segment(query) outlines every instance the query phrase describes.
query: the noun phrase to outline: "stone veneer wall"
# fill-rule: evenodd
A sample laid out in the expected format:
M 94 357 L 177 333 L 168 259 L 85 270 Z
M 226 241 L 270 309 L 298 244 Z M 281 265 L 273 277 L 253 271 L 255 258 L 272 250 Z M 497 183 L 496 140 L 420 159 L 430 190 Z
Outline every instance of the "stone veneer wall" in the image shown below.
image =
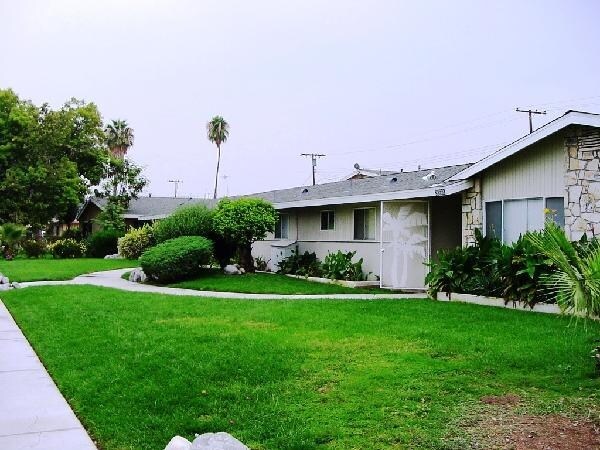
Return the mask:
M 565 230 L 572 240 L 578 240 L 584 233 L 590 236 L 600 236 L 600 175 L 599 171 L 600 133 L 596 128 L 591 131 L 579 130 L 577 136 L 568 138 L 565 142 L 566 150 L 565 195 Z
M 472 187 L 462 193 L 462 228 L 463 232 L 462 241 L 463 246 L 475 245 L 475 229 L 482 229 L 483 225 L 483 208 L 481 188 L 481 182 L 479 178 L 476 178 Z

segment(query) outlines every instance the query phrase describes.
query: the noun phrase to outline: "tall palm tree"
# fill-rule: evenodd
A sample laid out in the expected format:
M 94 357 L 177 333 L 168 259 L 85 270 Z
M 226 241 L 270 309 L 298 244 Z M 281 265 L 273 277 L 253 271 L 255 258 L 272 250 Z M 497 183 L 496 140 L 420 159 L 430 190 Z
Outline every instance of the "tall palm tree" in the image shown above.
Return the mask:
M 132 146 L 134 142 L 134 133 L 125 120 L 112 120 L 105 128 L 107 144 L 113 156 L 120 159 L 124 159 L 125 155 L 127 152 L 128 148 Z
M 218 178 L 221 153 L 221 144 L 225 143 L 229 135 L 229 125 L 222 116 L 214 116 L 207 124 L 207 134 L 208 140 L 215 144 L 218 150 L 218 157 L 216 169 L 214 194 L 212 198 L 217 199 Z

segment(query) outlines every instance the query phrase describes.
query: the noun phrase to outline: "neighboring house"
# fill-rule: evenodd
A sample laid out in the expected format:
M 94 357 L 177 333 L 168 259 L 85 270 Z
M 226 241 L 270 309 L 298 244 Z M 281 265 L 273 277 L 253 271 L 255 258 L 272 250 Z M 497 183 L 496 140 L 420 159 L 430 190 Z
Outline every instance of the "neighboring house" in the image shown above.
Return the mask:
M 132 227 L 136 228 L 141 226 L 145 223 L 151 223 L 155 221 L 166 217 L 182 206 L 194 204 L 204 204 L 209 207 L 215 204 L 214 200 L 191 198 L 155 197 L 141 197 L 131 200 L 128 207 L 123 216 L 126 227 Z M 82 206 L 77 215 L 77 219 L 84 234 L 90 234 L 99 230 L 101 226 L 98 222 L 97 217 L 104 209 L 107 202 L 106 198 L 90 197 Z
M 473 244 L 476 230 L 497 236 L 505 242 L 513 242 L 525 231 L 542 229 L 546 220 L 553 220 L 563 227 L 570 239 L 578 239 L 585 233 L 592 235 L 600 235 L 600 115 L 573 111 L 569 112 L 474 164 L 406 172 L 377 174 L 373 171 L 355 173 L 346 181 L 280 190 L 249 195 L 269 200 L 280 213 L 276 231 L 253 246 L 253 254 L 268 260 L 271 268 L 292 250 L 315 252 L 320 259 L 337 250 L 354 251 L 364 260 L 362 269 L 380 277 L 382 286 L 398 288 L 423 288 L 427 268 L 424 263 L 440 249 Z

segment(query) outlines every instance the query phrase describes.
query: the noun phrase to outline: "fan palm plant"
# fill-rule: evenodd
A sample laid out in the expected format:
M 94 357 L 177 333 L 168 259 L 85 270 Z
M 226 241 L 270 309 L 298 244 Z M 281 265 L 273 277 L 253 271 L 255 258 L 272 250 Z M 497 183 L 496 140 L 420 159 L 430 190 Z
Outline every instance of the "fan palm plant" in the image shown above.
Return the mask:
M 218 150 L 218 156 L 216 169 L 214 193 L 213 198 L 217 199 L 218 180 L 221 152 L 221 145 L 227 141 L 229 134 L 229 125 L 222 116 L 214 116 L 207 124 L 207 136 L 208 140 L 216 145 Z
M 600 316 L 600 246 L 597 241 L 591 241 L 587 246 L 580 246 L 579 250 L 566 236 L 563 230 L 550 221 L 541 233 L 531 233 L 526 236 L 529 242 L 556 267 L 556 271 L 541 280 L 543 287 L 554 297 L 563 311 L 590 316 Z
M 12 260 L 14 256 L 15 248 L 19 241 L 24 237 L 25 233 L 25 227 L 15 224 L 11 223 L 7 223 L 0 227 L 0 242 L 3 246 L 3 252 L 5 260 Z
M 113 155 L 118 158 L 123 159 L 128 150 L 134 143 L 134 133 L 125 120 L 113 120 L 105 127 L 105 131 L 107 144 Z

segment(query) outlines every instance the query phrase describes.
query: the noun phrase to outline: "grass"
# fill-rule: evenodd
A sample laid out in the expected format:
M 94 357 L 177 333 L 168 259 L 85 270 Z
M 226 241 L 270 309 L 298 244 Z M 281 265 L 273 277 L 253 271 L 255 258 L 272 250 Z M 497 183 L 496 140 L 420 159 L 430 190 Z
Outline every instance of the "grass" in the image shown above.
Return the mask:
M 205 291 L 212 291 L 265 294 L 340 294 L 378 293 L 382 291 L 377 288 L 353 288 L 332 284 L 324 284 L 296 278 L 292 278 L 281 274 L 257 273 L 249 273 L 242 275 L 226 275 L 219 270 L 207 270 L 201 276 L 195 279 L 176 283 L 168 286 Z
M 117 259 L 80 258 L 76 259 L 17 259 L 10 261 L 0 260 L 0 272 L 6 276 L 12 281 L 22 282 L 27 281 L 58 280 L 69 280 L 79 275 L 99 271 L 135 267 L 139 265 L 137 261 Z
M 268 301 L 218 300 L 125 292 L 88 286 L 48 286 L 3 292 L 5 302 L 62 391 L 103 450 L 161 449 L 176 433 L 192 439 L 195 433 L 226 430 L 254 449 L 452 449 L 452 441 L 444 439 L 458 429 L 453 425 L 479 404 L 480 396 L 513 393 L 522 397 L 528 410 L 587 414 L 598 409 L 596 396 L 600 387 L 589 352 L 600 329 L 599 323 L 572 324 L 567 318 L 457 303 L 425 300 L 381 301 Z

